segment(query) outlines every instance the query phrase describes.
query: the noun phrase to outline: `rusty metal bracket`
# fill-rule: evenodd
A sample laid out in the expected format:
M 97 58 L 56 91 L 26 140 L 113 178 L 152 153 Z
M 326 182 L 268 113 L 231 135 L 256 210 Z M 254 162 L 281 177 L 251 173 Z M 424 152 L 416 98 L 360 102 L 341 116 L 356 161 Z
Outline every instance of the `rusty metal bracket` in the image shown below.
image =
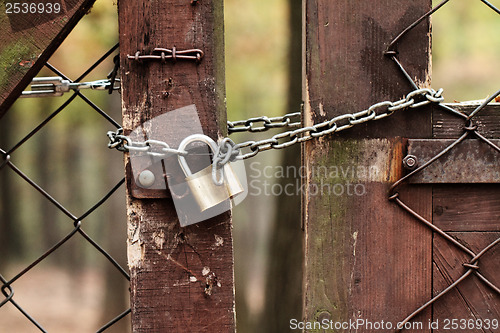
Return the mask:
M 166 182 L 166 177 L 165 177 L 162 163 L 161 161 L 154 164 L 149 165 L 142 170 L 138 173 L 132 175 L 132 169 L 129 165 L 127 168 L 127 172 L 131 175 L 135 181 L 131 181 L 129 185 L 130 192 L 133 197 L 141 199 L 166 198 L 171 198 L 171 194 Z M 163 189 L 159 189 L 143 188 L 138 185 L 138 182 L 140 182 L 143 174 L 149 172 L 152 178 L 152 182 L 149 187 L 156 188 L 163 187 Z
M 153 199 L 179 197 L 185 195 L 185 189 L 180 190 L 183 193 L 172 193 L 172 188 L 168 185 L 175 184 L 178 191 L 180 187 L 178 184 L 185 183 L 185 177 L 180 166 L 176 154 L 153 163 L 148 154 L 140 157 L 134 157 L 135 161 L 135 170 L 132 170 L 132 167 L 127 167 L 127 171 L 133 181 L 130 182 L 129 189 L 132 196 L 139 199 Z M 196 162 L 197 155 L 203 158 L 202 149 L 193 148 L 191 151 L 193 156 L 189 157 Z
M 409 178 L 410 183 L 500 183 L 500 154 L 484 141 L 475 139 L 469 140 L 465 140 L 441 157 L 415 175 Z M 423 165 L 456 140 L 450 139 L 409 139 L 407 154 L 415 156 L 417 165 Z M 500 140 L 489 140 L 497 146 L 500 144 Z
M 177 50 L 175 46 L 171 49 L 165 48 L 157 48 L 153 49 L 152 54 L 141 55 L 141 51 L 137 51 L 134 55 L 127 55 L 128 59 L 140 62 L 143 60 L 160 60 L 163 64 L 168 60 L 175 62 L 178 60 L 194 60 L 199 64 L 204 56 L 204 52 L 199 49 L 195 49 Z

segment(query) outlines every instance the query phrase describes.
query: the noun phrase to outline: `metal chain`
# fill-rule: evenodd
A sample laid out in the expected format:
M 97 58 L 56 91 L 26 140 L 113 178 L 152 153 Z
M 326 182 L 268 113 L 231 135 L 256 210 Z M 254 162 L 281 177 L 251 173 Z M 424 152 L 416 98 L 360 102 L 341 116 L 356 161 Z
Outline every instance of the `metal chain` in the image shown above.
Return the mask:
M 227 121 L 228 130 L 229 134 L 237 132 L 259 132 L 266 131 L 270 129 L 279 128 L 290 128 L 299 127 L 301 124 L 301 112 L 295 112 L 276 117 L 269 118 L 266 116 L 256 117 L 245 120 L 231 121 Z M 264 126 L 254 126 L 255 124 L 262 122 Z
M 248 141 L 236 144 L 231 140 L 222 140 L 214 157 L 214 165 L 219 167 L 235 159 L 242 160 L 255 156 L 260 152 L 272 149 L 282 149 L 303 142 L 348 129 L 354 126 L 374 120 L 379 120 L 390 116 L 397 111 L 408 108 L 418 108 L 433 103 L 440 103 L 444 100 L 442 96 L 443 88 L 436 91 L 430 88 L 421 88 L 413 91 L 398 101 L 385 101 L 374 104 L 367 109 L 354 113 L 344 114 L 314 125 L 276 134 L 270 138 L 258 141 Z M 147 140 L 143 142 L 134 142 L 127 136 L 123 136 L 123 129 L 119 129 L 115 132 L 107 132 L 109 140 L 108 147 L 117 149 L 121 151 L 135 151 L 142 152 L 155 157 L 165 157 L 170 154 L 186 156 L 187 152 L 172 148 L 167 143 L 156 140 Z M 227 122 L 229 133 L 248 131 L 249 132 L 259 132 L 281 127 L 286 128 L 298 127 L 301 123 L 297 120 L 301 115 L 300 111 L 279 117 L 270 118 L 265 116 L 230 122 Z M 249 148 L 250 152 L 239 154 L 243 148 Z M 264 124 L 261 126 L 253 126 L 260 122 Z
M 404 98 L 395 102 L 385 101 L 374 104 L 367 109 L 353 114 L 344 114 L 321 123 L 277 134 L 268 139 L 257 141 L 249 141 L 235 145 L 234 149 L 239 150 L 243 148 L 250 148 L 251 152 L 237 156 L 237 159 L 246 159 L 257 155 L 259 152 L 271 149 L 281 149 L 316 138 L 341 131 L 366 122 L 383 119 L 391 115 L 396 111 L 408 108 L 418 108 L 431 103 L 441 103 L 444 99 L 442 96 L 443 89 L 435 90 L 428 88 L 413 90 Z M 286 137 L 288 141 L 283 141 Z
M 120 151 L 127 152 L 133 151 L 146 153 L 151 156 L 156 157 L 167 157 L 167 155 L 175 155 L 186 156 L 188 152 L 172 148 L 165 142 L 157 140 L 150 139 L 142 142 L 134 141 L 128 136 L 123 135 L 123 128 L 119 128 L 116 132 L 110 131 L 106 132 L 109 139 L 108 148 L 112 149 L 116 149 Z

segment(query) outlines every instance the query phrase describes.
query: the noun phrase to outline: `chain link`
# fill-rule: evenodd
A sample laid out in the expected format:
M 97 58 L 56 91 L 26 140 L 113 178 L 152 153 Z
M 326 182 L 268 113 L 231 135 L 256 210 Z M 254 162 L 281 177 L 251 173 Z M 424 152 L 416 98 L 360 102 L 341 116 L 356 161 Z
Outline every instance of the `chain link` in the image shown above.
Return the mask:
M 397 111 L 409 108 L 413 109 L 422 107 L 431 103 L 441 103 L 444 99 L 442 95 L 443 89 L 435 90 L 428 88 L 423 88 L 412 91 L 404 98 L 395 102 L 389 101 L 384 101 L 371 105 L 368 109 L 353 113 L 343 114 L 326 121 L 311 126 L 298 128 L 277 134 L 267 139 L 256 141 L 248 141 L 237 144 L 227 138 L 221 141 L 214 157 L 215 165 L 220 167 L 234 159 L 241 160 L 247 159 L 256 155 L 260 152 L 272 149 L 283 149 L 296 144 L 348 129 L 360 124 L 389 117 Z M 109 140 L 108 147 L 124 151 L 134 151 L 143 152 L 156 157 L 164 157 L 170 154 L 186 156 L 187 152 L 171 148 L 167 143 L 156 140 L 147 140 L 143 142 L 134 142 L 127 136 L 123 136 L 123 129 L 119 129 L 115 132 L 107 132 Z M 227 124 L 229 133 L 242 132 L 260 132 L 275 128 L 295 128 L 300 126 L 301 111 L 278 117 L 269 118 L 265 116 L 236 121 L 228 121 Z M 241 150 L 247 148 L 251 150 L 244 154 L 240 154 Z
M 247 153 L 237 156 L 237 159 L 246 159 L 257 155 L 259 152 L 271 149 L 282 149 L 292 145 L 348 129 L 354 126 L 374 120 L 379 120 L 387 117 L 400 110 L 408 108 L 418 108 L 433 103 L 441 103 L 444 99 L 442 96 L 443 89 L 435 90 L 428 88 L 413 90 L 404 98 L 396 102 L 385 101 L 374 104 L 367 109 L 353 114 L 343 114 L 332 119 L 315 125 L 281 133 L 275 135 L 271 138 L 259 141 L 249 141 L 235 145 L 238 150 L 249 147 L 251 151 Z M 289 142 L 281 142 L 278 140 L 289 137 Z M 253 123 L 255 118 L 251 118 L 248 123 Z M 264 127 L 266 123 L 264 119 Z
M 138 152 L 142 152 L 154 157 L 166 157 L 169 155 L 175 155 L 186 156 L 188 152 L 172 148 L 165 142 L 157 140 L 149 139 L 142 142 L 134 141 L 128 136 L 123 135 L 123 129 L 121 128 L 115 132 L 111 131 L 106 132 L 109 139 L 108 148 L 112 149 L 116 149 L 120 151 L 129 152 L 133 151 Z
M 301 126 L 301 112 L 295 112 L 281 116 L 269 118 L 270 117 L 264 116 L 251 118 L 246 120 L 230 121 L 227 122 L 228 130 L 229 134 L 237 132 L 261 132 L 276 128 L 293 128 Z M 262 123 L 262 126 L 255 126 L 256 123 Z

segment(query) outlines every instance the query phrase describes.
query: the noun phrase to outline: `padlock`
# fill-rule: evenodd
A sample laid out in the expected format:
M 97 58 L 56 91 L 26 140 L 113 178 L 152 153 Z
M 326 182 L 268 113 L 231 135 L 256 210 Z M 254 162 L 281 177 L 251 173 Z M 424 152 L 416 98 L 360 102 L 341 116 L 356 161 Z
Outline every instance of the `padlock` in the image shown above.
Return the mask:
M 239 179 L 230 164 L 231 163 L 226 163 L 223 168 L 224 172 L 224 184 L 226 187 L 228 192 L 231 199 L 240 194 L 244 192 L 244 189 L 239 180 Z
M 178 154 L 178 161 L 186 177 L 185 180 L 192 193 L 195 200 L 199 206 L 201 212 L 202 212 L 223 202 L 231 198 L 231 196 L 226 185 L 226 181 L 221 185 L 216 185 L 212 178 L 212 166 L 211 164 L 207 167 L 193 174 L 187 164 L 186 157 Z M 201 134 L 194 134 L 184 139 L 179 145 L 179 150 L 184 151 L 188 145 L 194 142 L 202 142 L 208 145 L 214 154 L 217 149 L 216 143 L 208 136 Z M 233 179 L 230 183 L 234 184 Z

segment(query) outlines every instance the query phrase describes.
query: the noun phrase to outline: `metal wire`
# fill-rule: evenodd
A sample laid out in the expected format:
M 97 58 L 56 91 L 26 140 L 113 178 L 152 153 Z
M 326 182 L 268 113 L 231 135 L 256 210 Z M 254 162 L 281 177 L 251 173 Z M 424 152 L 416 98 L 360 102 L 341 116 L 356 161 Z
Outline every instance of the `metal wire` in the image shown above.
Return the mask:
M 442 103 L 441 90 L 420 89 L 399 60 L 397 46 L 404 38 L 406 34 L 450 1 L 445 0 L 400 32 L 388 45 L 384 54 L 390 58 L 415 90 L 397 102 L 383 101 L 357 113 L 342 115 L 315 125 L 301 128 L 300 111 L 279 117 L 270 118 L 265 116 L 236 121 L 228 122 L 228 133 L 247 131 L 252 132 L 260 132 L 278 128 L 292 129 L 260 141 L 251 141 L 235 144 L 227 140 L 222 142 L 214 159 L 215 166 L 229 162 L 240 149 L 247 148 L 251 151 L 238 157 L 242 159 L 249 158 L 264 150 L 285 148 L 295 144 L 344 130 L 356 125 L 374 120 L 379 120 L 389 116 L 398 110 L 419 107 L 433 102 L 447 112 L 463 120 L 463 133 L 448 146 L 424 164 L 395 182 L 390 188 L 388 198 L 439 236 L 469 256 L 469 260 L 463 263 L 464 273 L 445 288 L 406 317 L 401 323 L 401 327 L 455 288 L 471 276 L 475 276 L 493 291 L 500 295 L 500 288 L 486 278 L 480 271 L 480 259 L 489 251 L 500 243 L 500 237 L 495 240 L 478 252 L 472 250 L 414 210 L 409 203 L 404 202 L 399 195 L 399 188 L 412 177 L 421 172 L 469 137 L 473 136 L 486 143 L 493 149 L 500 153 L 500 148 L 477 130 L 474 120 L 490 101 L 500 95 L 499 90 L 468 115 Z M 46 259 L 72 238 L 80 236 L 97 251 L 126 279 L 130 279 L 126 269 L 120 266 L 117 261 L 83 230 L 83 222 L 108 200 L 125 183 L 123 178 L 81 216 L 75 215 L 28 176 L 12 162 L 12 158 L 19 149 L 75 100 L 80 99 L 119 131 L 107 133 L 110 140 L 109 148 L 145 152 L 155 156 L 170 154 L 187 154 L 170 147 L 166 143 L 153 140 L 142 142 L 132 142 L 129 137 L 123 135 L 120 124 L 94 103 L 80 91 L 75 90 L 66 101 L 24 137 L 7 150 L 0 149 L 0 173 L 9 168 L 21 179 L 37 191 L 73 223 L 73 229 L 9 280 L 0 274 L 1 292 L 0 309 L 10 302 L 26 319 L 42 332 L 46 332 L 39 322 L 16 301 L 14 285 L 21 278 Z M 155 54 L 147 55 L 135 54 L 127 57 L 131 60 L 168 60 L 184 59 L 200 61 L 204 53 L 197 49 L 180 51 L 175 49 L 154 49 Z M 80 82 L 119 47 L 117 43 L 76 79 L 72 81 L 60 71 L 47 62 L 46 67 L 65 80 L 76 83 Z M 124 318 L 131 312 L 130 308 L 125 310 L 99 329 L 98 332 L 103 332 Z M 500 10 L 486 0 L 479 0 L 499 15 Z M 116 72 L 111 76 L 116 77 Z
M 8 280 L 0 274 L 1 291 L 4 298 L 0 300 L 0 310 L 6 304 L 10 303 L 30 322 L 41 332 L 47 331 L 15 298 L 15 282 L 29 273 L 32 269 L 45 260 L 60 248 L 65 243 L 79 235 L 99 253 L 117 270 L 124 279 L 130 280 L 128 272 L 96 241 L 84 231 L 83 226 L 85 220 L 107 201 L 123 185 L 125 181 L 124 177 L 90 208 L 80 216 L 75 215 L 33 180 L 14 163 L 12 157 L 16 155 L 17 150 L 24 145 L 36 134 L 77 99 L 84 101 L 87 105 L 113 126 L 119 128 L 120 124 L 111 117 L 82 93 L 76 89 L 66 101 L 20 140 L 9 149 L 0 149 L 0 172 L 4 172 L 7 168 L 12 170 L 17 176 L 37 191 L 73 223 L 73 229 L 37 258 Z M 117 43 L 78 77 L 76 80 L 72 81 L 60 71 L 47 62 L 46 67 L 62 78 L 72 83 L 80 82 L 96 67 L 110 56 L 118 47 Z M 98 330 L 98 332 L 103 332 L 114 325 L 129 314 L 130 308 L 119 314 Z
M 448 153 L 467 138 L 473 136 L 486 143 L 493 149 L 500 153 L 500 148 L 477 130 L 477 126 L 474 122 L 474 118 L 492 101 L 500 94 L 500 90 L 481 103 L 478 107 L 469 114 L 464 113 L 440 102 L 437 105 L 442 109 L 463 120 L 463 134 L 427 162 L 398 180 L 392 185 L 389 191 L 388 198 L 419 221 L 438 235 L 455 246 L 470 257 L 469 261 L 462 264 L 465 270 L 461 276 L 450 284 L 443 290 L 419 307 L 400 322 L 400 328 L 396 332 L 403 330 L 402 328 L 419 314 L 459 285 L 463 281 L 467 279 L 471 276 L 475 276 L 494 292 L 500 295 L 500 288 L 480 273 L 480 263 L 479 261 L 482 256 L 500 243 L 500 237 L 492 242 L 477 253 L 472 250 L 460 242 L 414 210 L 411 206 L 400 198 L 398 190 L 404 184 L 412 177 L 421 172 L 432 164 L 444 155 Z M 409 81 L 412 86 L 416 88 L 416 84 L 400 62 L 397 57 L 398 53 L 396 47 L 403 37 L 425 19 L 445 5 L 450 0 L 444 0 L 439 4 L 406 28 L 390 43 L 385 52 L 396 64 L 403 74 Z M 499 15 L 500 11 L 493 5 L 485 0 L 479 0 Z

